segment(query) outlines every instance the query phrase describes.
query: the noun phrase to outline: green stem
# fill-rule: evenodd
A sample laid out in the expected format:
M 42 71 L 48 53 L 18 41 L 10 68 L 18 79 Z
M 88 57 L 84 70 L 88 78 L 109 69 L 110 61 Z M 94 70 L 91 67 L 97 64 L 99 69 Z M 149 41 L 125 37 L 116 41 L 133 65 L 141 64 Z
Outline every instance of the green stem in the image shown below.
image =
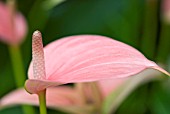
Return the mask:
M 146 55 L 148 58 L 153 59 L 154 59 L 155 53 L 157 32 L 158 14 L 157 15 L 158 7 L 158 0 L 147 0 L 145 10 L 145 15 L 143 27 L 143 34 L 141 42 L 141 49 L 145 56 Z
M 162 22 L 161 25 L 160 39 L 157 52 L 156 60 L 163 63 L 166 63 L 170 52 L 170 44 L 169 46 L 170 40 L 170 24 L 168 23 Z
M 46 105 L 46 90 L 41 91 L 39 94 L 38 93 L 40 107 L 40 114 L 47 114 Z
M 24 105 L 23 104 L 22 109 L 24 114 L 35 114 L 35 111 L 33 107 L 32 106 Z
M 9 49 L 12 65 L 14 72 L 15 80 L 17 88 L 22 87 L 23 87 L 25 80 L 26 76 L 25 75 L 24 67 L 22 61 L 22 59 L 20 51 L 19 45 L 9 45 Z M 16 0 L 7 0 L 8 8 L 9 6 L 10 16 L 12 17 L 10 17 L 12 25 L 12 29 L 13 31 L 15 30 L 15 26 L 14 22 L 16 6 Z M 24 105 L 22 107 L 24 114 L 35 114 L 33 107 Z M 13 33 L 13 37 L 15 38 L 16 36 L 14 32 Z
M 17 45 L 10 45 L 9 48 L 10 54 L 12 65 L 14 72 L 15 79 L 17 87 L 23 87 L 25 80 L 25 76 L 24 69 L 23 65 L 22 60 L 20 49 Z
M 15 45 L 10 45 L 9 48 L 10 55 L 13 69 L 14 73 L 15 83 L 16 81 L 16 85 L 19 89 L 19 87 L 23 87 L 25 80 L 25 74 L 24 67 L 22 62 L 22 58 L 19 46 Z M 33 107 L 24 105 L 23 107 L 22 105 L 22 107 L 24 114 L 35 114 Z

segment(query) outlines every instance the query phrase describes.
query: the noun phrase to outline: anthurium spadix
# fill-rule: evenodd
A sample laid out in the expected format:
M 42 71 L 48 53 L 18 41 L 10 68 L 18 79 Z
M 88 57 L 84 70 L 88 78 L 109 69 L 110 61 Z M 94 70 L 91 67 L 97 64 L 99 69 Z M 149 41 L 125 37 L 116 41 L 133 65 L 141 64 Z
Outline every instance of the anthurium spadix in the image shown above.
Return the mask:
M 49 87 L 55 86 L 68 83 L 85 82 L 89 82 L 107 79 L 120 78 L 131 76 L 136 74 L 148 68 L 152 68 L 160 71 L 170 76 L 170 74 L 161 68 L 155 63 L 149 60 L 137 50 L 130 46 L 120 42 L 107 37 L 96 35 L 82 35 L 66 37 L 55 41 L 49 44 L 43 49 L 41 38 L 41 34 L 39 31 L 35 31 L 33 35 L 33 59 L 30 65 L 28 73 L 29 78 L 26 82 L 25 86 L 27 91 L 30 93 L 37 93 Z M 43 53 L 44 50 L 44 55 Z

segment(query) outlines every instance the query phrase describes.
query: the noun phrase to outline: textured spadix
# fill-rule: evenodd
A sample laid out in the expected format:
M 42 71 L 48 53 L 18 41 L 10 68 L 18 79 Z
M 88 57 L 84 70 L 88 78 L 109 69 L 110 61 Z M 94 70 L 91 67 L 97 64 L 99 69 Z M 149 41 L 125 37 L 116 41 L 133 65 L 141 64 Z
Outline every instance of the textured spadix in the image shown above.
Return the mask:
M 60 39 L 51 43 L 44 48 L 45 62 L 46 75 L 46 79 L 40 80 L 42 79 L 35 79 L 33 75 L 33 66 L 31 62 L 28 74 L 29 78 L 26 82 L 26 90 L 31 93 L 36 93 L 46 88 L 51 86 L 55 86 L 60 84 L 80 82 L 88 82 L 106 79 L 115 78 L 125 77 L 134 75 L 142 71 L 147 68 L 153 68 L 159 70 L 165 74 L 170 75 L 166 71 L 161 68 L 155 63 L 151 61 L 146 58 L 138 51 L 130 46 L 115 40 L 103 36 L 93 35 L 81 35 L 77 36 L 72 36 Z
M 35 31 L 33 35 L 32 42 L 32 55 L 33 67 L 33 71 L 34 79 L 46 79 L 45 67 L 44 60 L 44 53 L 43 49 L 42 36 L 40 32 L 39 31 Z

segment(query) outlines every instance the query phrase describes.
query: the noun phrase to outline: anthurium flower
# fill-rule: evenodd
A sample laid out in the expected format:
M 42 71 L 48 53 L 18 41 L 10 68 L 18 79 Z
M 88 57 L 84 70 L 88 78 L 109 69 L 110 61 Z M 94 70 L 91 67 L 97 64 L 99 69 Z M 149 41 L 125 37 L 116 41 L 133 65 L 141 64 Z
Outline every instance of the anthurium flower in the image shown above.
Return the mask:
M 90 85 L 95 83 L 76 83 L 74 87 L 64 86 L 52 87 L 47 89 L 47 93 L 46 97 L 47 105 L 48 108 L 55 109 L 70 113 L 74 113 L 87 112 L 87 114 L 96 110 L 102 109 L 102 107 L 96 107 L 95 108 L 95 104 L 99 105 L 96 99 L 97 96 L 101 96 L 100 100 L 101 106 L 106 102 L 106 103 L 110 96 L 112 96 L 114 92 L 117 95 L 114 101 L 113 99 L 111 103 L 115 104 L 117 106 L 127 97 L 130 92 L 134 90 L 134 88 L 141 84 L 152 80 L 157 76 L 161 74 L 152 70 L 150 70 L 143 72 L 133 77 L 127 78 L 112 79 L 95 82 L 96 86 L 98 87 L 99 91 L 99 93 L 95 94 L 96 88 L 91 88 Z M 9 93 L 0 100 L 0 109 L 11 106 L 15 105 L 24 104 L 34 105 L 38 106 L 38 99 L 37 95 L 33 94 L 32 95 L 28 93 L 22 88 Z M 82 86 L 81 88 L 77 88 L 77 84 L 78 85 L 81 84 Z M 123 94 L 123 98 L 119 98 L 122 96 Z M 119 92 L 121 93 L 119 94 L 116 93 Z M 131 89 L 128 88 L 131 87 Z M 109 108 L 111 107 L 112 108 L 110 105 Z M 134 85 L 136 86 L 131 86 Z
M 82 89 L 83 92 L 84 90 L 83 97 L 82 95 L 78 90 L 76 87 L 62 86 L 48 88 L 47 91 L 46 99 L 47 103 L 47 107 L 54 109 L 57 109 L 65 112 L 74 113 L 87 111 L 88 112 L 86 113 L 91 112 L 96 108 L 92 106 L 95 102 L 94 96 L 94 89 L 92 88 L 90 88 L 85 84 Z M 22 88 L 20 89 L 18 89 L 10 93 L 3 97 L 0 101 L 0 108 L 3 109 L 3 108 L 15 105 L 22 104 L 27 104 L 34 105 L 38 106 L 38 98 L 36 94 L 31 95 L 28 93 Z M 110 93 L 114 91 L 120 87 L 120 85 L 123 85 L 125 81 L 124 77 L 123 79 L 106 80 L 101 82 L 98 82 L 97 85 L 99 88 L 101 92 L 100 94 L 103 95 L 107 94 L 106 96 L 102 96 L 101 100 L 102 99 L 105 99 Z M 109 88 L 107 86 L 108 86 L 109 84 L 110 85 L 109 89 L 109 93 L 105 91 Z M 90 96 L 90 98 L 88 95 L 85 90 L 89 91 Z M 91 91 L 89 90 L 93 90 L 93 91 L 90 92 Z
M 155 63 L 149 60 L 145 57 L 138 51 L 132 47 L 120 42 L 107 37 L 96 35 L 81 35 L 66 37 L 55 41 L 49 44 L 43 49 L 41 37 L 41 33 L 37 30 L 33 35 L 33 60 L 30 65 L 28 73 L 29 78 L 26 82 L 25 86 L 26 90 L 30 93 L 37 93 L 49 87 L 55 86 L 68 83 L 87 82 L 97 81 L 107 79 L 121 78 L 131 76 L 137 74 L 142 71 L 146 69 L 151 68 L 158 70 L 170 76 L 170 74 L 161 68 Z
M 65 86 L 60 87 L 50 88 L 47 90 L 46 97 L 47 106 L 50 108 L 54 109 L 58 109 L 62 110 L 66 112 L 75 112 L 78 111 L 74 109 L 79 108 L 84 108 L 86 107 L 82 107 L 81 98 L 76 91 L 76 90 L 71 87 Z M 0 101 L 0 108 L 2 109 L 6 107 L 9 107 L 15 105 L 22 104 L 39 105 L 38 96 L 34 94 L 35 95 L 31 95 L 24 90 L 24 88 L 21 88 L 14 91 L 3 97 Z
M 11 14 L 15 12 L 12 12 L 10 8 L 5 4 L 1 2 L 0 3 L 0 40 L 8 44 L 12 44 L 12 45 L 21 43 L 23 39 L 26 34 L 27 30 L 27 27 L 25 19 L 21 13 L 17 12 L 13 15 L 14 14 Z

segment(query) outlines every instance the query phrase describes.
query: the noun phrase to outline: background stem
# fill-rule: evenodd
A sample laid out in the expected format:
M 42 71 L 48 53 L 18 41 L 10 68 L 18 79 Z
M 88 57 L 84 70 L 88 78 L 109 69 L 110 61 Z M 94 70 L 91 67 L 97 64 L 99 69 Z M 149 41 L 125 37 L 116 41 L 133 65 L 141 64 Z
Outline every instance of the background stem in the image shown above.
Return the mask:
M 162 63 L 166 63 L 170 52 L 170 24 L 168 23 L 162 22 L 161 24 L 160 39 L 157 51 L 157 55 L 156 60 Z
M 158 17 L 157 19 L 158 15 L 157 13 L 158 9 L 158 0 L 147 0 L 146 3 L 145 10 L 145 14 L 143 26 L 143 33 L 141 41 L 141 50 L 144 54 L 147 57 L 151 59 L 154 59 L 155 54 L 157 33 L 158 27 Z
M 22 58 L 19 46 L 17 45 L 9 45 L 9 49 L 11 60 L 14 73 L 14 76 L 17 88 L 23 87 L 25 80 L 26 76 L 25 75 L 24 67 L 22 62 Z M 22 107 L 24 114 L 35 114 L 34 110 L 32 106 L 23 105 Z
M 25 78 L 24 67 L 22 63 L 22 59 L 19 47 L 16 45 L 10 45 L 9 48 L 10 55 L 13 69 L 14 70 L 14 74 L 17 87 L 23 87 L 25 80 Z

